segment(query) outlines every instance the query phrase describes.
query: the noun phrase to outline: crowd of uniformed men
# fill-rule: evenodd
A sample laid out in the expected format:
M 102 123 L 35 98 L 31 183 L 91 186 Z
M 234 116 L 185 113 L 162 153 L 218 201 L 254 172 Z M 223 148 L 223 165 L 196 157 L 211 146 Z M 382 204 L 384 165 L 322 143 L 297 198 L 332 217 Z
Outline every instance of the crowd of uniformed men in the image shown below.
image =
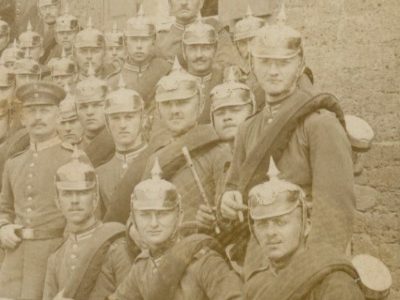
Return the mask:
M 370 148 L 371 136 L 357 138 L 348 123 L 363 121 L 356 118 L 346 118 L 335 96 L 314 90 L 312 72 L 306 65 L 301 33 L 287 25 L 283 7 L 270 21 L 253 16 L 251 10 L 229 31 L 214 19 L 198 16 L 204 0 L 169 0 L 170 10 L 175 19 L 168 30 L 159 30 L 140 8 L 121 30 L 115 26 L 107 33 L 94 28 L 90 19 L 83 25 L 55 0 L 37 0 L 38 10 L 46 35 L 42 36 L 29 24 L 15 41 L 10 41 L 10 26 L 0 19 L 1 64 L 0 69 L 0 166 L 2 173 L 0 208 L 0 240 L 4 255 L 0 271 L 0 299 L 353 299 L 364 299 L 355 270 L 345 255 L 351 241 L 354 205 L 353 180 L 358 153 Z

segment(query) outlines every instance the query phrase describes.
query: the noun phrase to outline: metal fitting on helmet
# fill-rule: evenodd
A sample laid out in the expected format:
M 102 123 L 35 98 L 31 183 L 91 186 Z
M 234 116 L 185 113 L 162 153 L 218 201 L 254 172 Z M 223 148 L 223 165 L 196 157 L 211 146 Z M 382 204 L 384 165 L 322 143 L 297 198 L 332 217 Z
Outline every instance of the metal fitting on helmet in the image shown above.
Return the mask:
M 252 115 L 255 111 L 256 107 L 254 94 L 251 90 L 246 84 L 239 82 L 237 78 L 234 74 L 233 68 L 230 68 L 228 76 L 225 82 L 221 84 L 216 86 L 212 89 L 210 93 L 211 103 L 211 113 L 223 107 L 237 106 L 241 105 L 252 104 Z
M 92 65 L 90 63 L 88 71 L 88 77 L 78 83 L 76 87 L 76 103 L 84 103 L 104 101 L 106 96 L 108 87 L 107 86 L 107 82 L 96 77 L 95 78 L 95 73 Z
M 72 160 L 57 169 L 55 180 L 57 189 L 60 190 L 69 190 L 76 191 L 87 190 L 98 187 L 97 178 L 95 171 L 93 167 L 89 162 L 89 160 L 85 154 L 77 149 L 75 149 L 72 155 Z
M 151 179 L 144 180 L 137 185 L 136 186 L 131 196 L 131 211 L 156 210 L 172 210 L 180 207 L 180 196 L 175 185 L 168 181 L 162 179 L 161 176 L 162 172 L 157 157 L 156 159 L 151 174 Z
M 105 114 L 109 114 L 125 112 L 142 112 L 144 109 L 144 103 L 142 98 L 139 93 L 132 89 L 127 89 L 124 81 L 122 75 L 120 75 L 119 87 L 116 91 L 111 92 L 106 96 L 105 107 Z
M 93 20 L 89 17 L 87 25 L 87 27 L 81 31 L 76 34 L 74 46 L 77 48 L 101 48 L 105 46 L 105 39 L 103 34 L 100 30 L 93 28 L 92 21 Z
M 15 75 L 36 75 L 40 76 L 41 74 L 41 68 L 38 62 L 31 58 L 29 54 L 29 50 L 27 49 L 26 53 L 24 58 L 17 60 L 16 61 L 14 65 L 14 71 Z
M 218 34 L 213 26 L 212 26 L 203 22 L 200 15 L 197 21 L 187 27 L 184 31 L 182 41 L 184 45 L 210 44 L 216 44 L 218 39 Z
M 66 57 L 64 49 L 63 48 L 62 56 L 59 58 L 54 58 L 49 61 L 48 65 L 50 69 L 51 75 L 52 76 L 73 75 L 77 73 L 78 72 L 78 68 L 74 60 L 73 61 L 70 57 Z
M 60 122 L 64 122 L 78 119 L 77 108 L 76 109 L 75 97 L 71 92 L 68 86 L 67 85 L 64 89 L 66 93 L 66 95 L 64 99 L 60 102 L 59 107 Z
M 67 4 L 66 5 L 64 11 L 64 12 L 61 16 L 57 17 L 55 27 L 55 31 L 58 32 L 67 31 L 65 32 L 74 31 L 78 31 L 79 28 L 78 21 L 77 17 L 73 16 L 74 15 L 69 14 L 69 10 Z
M 16 40 L 14 40 L 13 45 L 9 48 L 4 49 L 1 55 L 1 62 L 6 65 L 10 65 L 14 66 L 15 62 L 18 60 L 23 58 L 24 57 L 24 53 L 23 50 L 18 47 Z
M 42 45 L 42 37 L 36 32 L 32 31 L 32 26 L 30 22 L 28 22 L 27 29 L 28 30 L 20 34 L 18 39 L 19 41 L 19 46 L 22 48 L 29 48 L 38 47 Z
M 247 12 L 245 17 L 241 20 L 236 23 L 234 27 L 233 34 L 233 38 L 235 42 L 240 40 L 247 39 L 254 37 L 256 34 L 257 30 L 263 27 L 265 23 L 263 19 L 255 17 L 254 17 L 252 12 L 250 6 L 248 6 Z
M 114 23 L 112 31 L 110 32 L 105 33 L 105 38 L 106 46 L 109 47 L 120 47 L 124 46 L 124 35 L 122 31 L 118 30 L 117 24 L 115 23 Z
M 10 87 L 11 87 L 15 79 L 15 77 L 12 71 L 13 70 L 11 70 L 3 65 L 3 63 L 0 63 L 0 87 L 5 87 L 3 88 Z
M 283 6 L 276 20 L 276 23 L 272 25 L 266 25 L 258 31 L 250 45 L 250 52 L 253 57 L 260 58 L 285 59 L 294 57 L 303 51 L 302 38 L 300 32 L 286 25 L 286 17 Z
M 143 8 L 144 7 L 140 6 L 136 17 L 133 17 L 127 20 L 126 24 L 126 28 L 124 34 L 127 37 L 151 37 L 155 36 L 156 32 L 156 27 L 154 23 L 144 14 Z

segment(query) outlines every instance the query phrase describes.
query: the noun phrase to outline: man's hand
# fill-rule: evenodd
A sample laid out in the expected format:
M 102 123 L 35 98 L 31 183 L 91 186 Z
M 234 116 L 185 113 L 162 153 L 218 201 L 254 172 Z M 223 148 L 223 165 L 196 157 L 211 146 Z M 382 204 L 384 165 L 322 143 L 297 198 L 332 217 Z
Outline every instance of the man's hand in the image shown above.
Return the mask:
M 223 218 L 231 220 L 236 220 L 238 217 L 240 221 L 242 215 L 243 217 L 243 211 L 247 210 L 247 206 L 243 204 L 242 194 L 238 191 L 227 191 L 222 195 L 221 204 L 221 214 Z
M 196 220 L 200 227 L 202 227 L 211 230 L 215 227 L 216 221 L 216 216 L 215 212 L 216 210 L 215 208 L 211 209 L 206 205 L 202 204 L 199 208 L 196 215 Z
M 18 224 L 8 224 L 0 228 L 0 240 L 2 245 L 8 248 L 13 249 L 21 242 L 21 238 L 16 235 L 15 230 L 23 228 L 23 226 Z

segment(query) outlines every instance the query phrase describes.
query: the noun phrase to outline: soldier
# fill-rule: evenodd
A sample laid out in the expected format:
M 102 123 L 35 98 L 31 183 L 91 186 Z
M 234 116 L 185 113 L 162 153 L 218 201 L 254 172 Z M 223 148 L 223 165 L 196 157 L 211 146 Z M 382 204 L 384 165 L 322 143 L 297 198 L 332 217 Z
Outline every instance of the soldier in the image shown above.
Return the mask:
M 253 61 L 253 71 L 266 94 L 266 108 L 245 122 L 240 128 L 236 139 L 234 155 L 228 177 L 226 191 L 223 195 L 220 210 L 225 219 L 234 221 L 242 218 L 241 212 L 247 209 L 246 198 L 242 198 L 252 186 L 265 180 L 270 155 L 274 157 L 284 178 L 304 188 L 313 203 L 313 215 L 312 220 L 314 228 L 310 235 L 310 243 L 325 241 L 343 252 L 351 239 L 354 207 L 353 176 L 351 150 L 344 126 L 343 115 L 335 97 L 329 94 L 320 94 L 314 95 L 299 85 L 299 79 L 305 68 L 302 38 L 299 32 L 286 25 L 282 10 L 276 23 L 263 28 L 254 39 L 250 49 Z M 239 225 L 237 231 L 248 237 L 247 227 Z
M 182 66 L 185 66 L 185 61 L 182 55 L 182 46 L 181 46 L 183 34 L 186 28 L 190 25 L 194 23 L 199 15 L 204 3 L 204 0 L 189 0 L 185 1 L 177 0 L 169 0 L 170 10 L 171 15 L 175 16 L 175 23 L 172 24 L 169 31 L 165 33 L 161 33 L 157 38 L 157 47 L 160 53 L 168 60 L 172 63 L 172 62 L 177 55 Z M 222 64 L 223 66 L 230 65 L 238 59 L 238 54 L 233 44 L 229 34 L 221 24 L 213 18 L 210 18 L 204 21 L 213 27 L 217 33 L 218 42 L 215 60 L 218 63 Z
M 131 217 L 139 238 L 147 246 L 136 259 L 128 275 L 115 292 L 109 299 L 206 299 L 242 299 L 242 285 L 240 279 L 229 267 L 223 257 L 215 240 L 205 235 L 197 234 L 186 238 L 182 237 L 179 231 L 179 227 L 182 223 L 183 215 L 181 199 L 176 186 L 168 181 L 161 179 L 161 171 L 156 159 L 150 179 L 141 182 L 136 186 L 132 195 L 131 212 Z
M 0 56 L 4 49 L 6 49 L 10 42 L 10 28 L 7 22 L 0 20 Z
M 75 38 L 74 49 L 74 57 L 78 65 L 79 71 L 79 80 L 87 78 L 89 74 L 88 73 L 90 63 L 94 69 L 96 76 L 102 79 L 104 79 L 111 73 L 115 71 L 115 69 L 106 69 L 104 65 L 103 65 L 105 53 L 105 39 L 103 33 L 97 29 L 93 28 L 91 18 L 88 19 L 87 27 L 81 31 L 77 33 Z
M 148 146 L 142 135 L 142 131 L 144 118 L 144 106 L 142 98 L 136 91 L 126 88 L 121 75 L 120 88 L 117 90 L 108 94 L 105 103 L 105 115 L 107 127 L 113 138 L 115 146 L 115 154 L 111 160 L 96 169 L 99 178 L 100 188 L 110 200 L 116 186 L 124 175 L 129 165 L 134 164 L 137 157 Z M 104 203 L 107 211 L 110 207 L 110 203 Z
M 51 50 L 48 56 L 48 61 L 55 57 L 60 57 L 63 50 L 65 51 L 67 57 L 72 56 L 73 54 L 73 46 L 75 38 L 79 30 L 78 19 L 74 16 L 69 13 L 68 9 L 68 5 L 66 4 L 64 12 L 61 16 L 57 17 L 55 27 L 55 40 L 57 44 Z
M 78 68 L 76 64 L 71 57 L 66 57 L 65 51 L 63 51 L 60 58 L 54 58 L 50 60 L 48 64 L 50 71 L 51 80 L 57 84 L 62 87 L 68 86 L 70 89 L 74 90 L 77 82 L 78 74 Z
M 85 160 L 86 156 L 79 154 L 80 150 L 75 149 L 71 160 L 56 171 L 57 205 L 67 220 L 66 231 L 66 238 L 61 246 L 49 257 L 44 290 L 43 300 L 62 299 L 87 299 L 92 291 L 97 278 L 101 270 L 102 261 L 119 247 L 123 249 L 125 245 L 121 239 L 125 229 L 123 225 L 116 223 L 101 223 L 95 216 L 95 211 L 99 202 L 98 183 L 94 168 Z M 125 257 L 128 263 L 120 263 L 118 272 L 128 274 L 130 266 L 129 258 Z
M 276 300 L 305 299 L 323 299 L 364 300 L 364 296 L 358 284 L 358 275 L 348 258 L 330 246 L 324 244 L 308 247 L 307 239 L 312 229 L 310 214 L 311 208 L 307 205 L 304 191 L 299 186 L 270 175 L 271 180 L 255 186 L 249 191 L 249 212 L 251 232 L 259 246 L 260 255 L 265 263 L 263 267 L 246 274 L 245 290 L 247 299 L 271 299 Z M 275 164 L 271 161 L 270 166 Z
M 56 206 L 54 200 L 56 196 L 54 189 L 47 184 L 54 179 L 57 168 L 68 160 L 70 156 L 69 150 L 63 148 L 56 131 L 58 115 L 58 104 L 65 95 L 64 90 L 56 85 L 45 82 L 34 82 L 20 86 L 16 92 L 16 96 L 22 103 L 22 121 L 28 132 L 30 141 L 30 147 L 24 151 L 16 154 L 6 162 L 3 175 L 3 183 L 0 201 L 0 238 L 2 246 L 6 248 L 6 257 L 1 267 L 0 274 L 0 297 L 23 299 L 41 299 L 43 289 L 46 267 L 48 257 L 56 248 L 61 243 L 65 224 L 64 218 Z
M 126 61 L 122 68 L 121 73 L 128 88 L 133 89 L 140 93 L 145 102 L 146 108 L 149 108 L 151 105 L 150 101 L 153 100 L 155 87 L 160 78 L 168 73 L 170 69 L 170 65 L 165 60 L 154 55 L 154 44 L 156 40 L 156 29 L 154 24 L 145 16 L 142 7 L 138 12 L 138 16 L 128 19 L 124 35 L 128 56 Z M 109 83 L 113 89 L 117 88 L 119 77 L 117 73 L 109 78 Z
M 200 123 L 210 123 L 210 99 L 209 94 L 211 89 L 218 84 L 222 83 L 223 77 L 223 73 L 221 68 L 214 64 L 214 59 L 217 49 L 217 40 L 218 36 L 216 31 L 213 26 L 202 22 L 200 18 L 196 22 L 190 25 L 185 29 L 182 40 L 183 56 L 187 64 L 187 72 L 195 78 L 201 90 L 200 92 L 204 102 L 204 109 L 199 119 Z
M 17 88 L 23 85 L 23 84 L 31 82 L 40 80 L 42 76 L 42 70 L 40 64 L 29 55 L 29 51 L 28 49 L 26 53 L 24 58 L 20 59 L 15 62 L 14 69 L 16 85 Z
M 106 50 L 105 63 L 113 65 L 114 68 L 119 71 L 122 67 L 125 61 L 126 57 L 126 49 L 124 43 L 124 35 L 122 31 L 118 30 L 117 24 L 114 23 L 112 31 L 105 33 Z
M 44 53 L 43 42 L 43 38 L 36 32 L 32 30 L 32 26 L 30 22 L 29 22 L 27 26 L 27 30 L 19 35 L 18 39 L 19 41 L 19 47 L 25 52 L 23 53 L 28 53 L 31 58 L 36 61 L 39 62 Z
M 84 134 L 82 144 L 84 150 L 91 161 L 94 167 L 96 167 L 104 163 L 110 159 L 114 153 L 114 144 L 111 136 L 107 131 L 105 127 L 104 104 L 107 91 L 107 84 L 105 81 L 95 77 L 93 66 L 89 62 L 89 69 L 88 78 L 79 82 L 76 87 L 76 100 L 78 115 L 81 123 L 84 128 Z
M 44 52 L 40 60 L 40 62 L 44 64 L 48 61 L 48 57 L 53 48 L 56 46 L 55 33 L 55 26 L 58 15 L 59 16 L 61 8 L 61 0 L 37 0 L 38 12 L 41 20 L 36 28 L 37 32 L 43 37 L 43 46 Z
M 59 122 L 58 127 L 58 133 L 62 141 L 66 142 L 72 145 L 75 145 L 82 148 L 82 141 L 84 129 L 78 117 L 76 105 L 75 100 L 75 96 L 71 92 L 67 85 L 65 89 L 67 94 L 65 98 L 61 101 L 59 106 L 60 112 Z

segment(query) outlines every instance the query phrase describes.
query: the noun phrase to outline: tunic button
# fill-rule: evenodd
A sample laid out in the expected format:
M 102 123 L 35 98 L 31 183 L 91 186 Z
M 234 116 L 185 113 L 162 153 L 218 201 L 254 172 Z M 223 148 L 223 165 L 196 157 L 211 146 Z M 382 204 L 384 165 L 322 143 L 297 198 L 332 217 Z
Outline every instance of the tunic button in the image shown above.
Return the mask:
M 38 157 L 38 153 L 36 152 L 34 152 L 33 154 L 33 158 L 34 156 L 35 158 Z
M 75 250 L 79 249 L 78 248 L 78 245 L 77 244 L 73 244 L 72 248 Z
M 27 213 L 31 213 L 32 211 L 32 209 L 30 208 L 28 208 L 26 209 Z
M 28 166 L 33 167 L 36 165 L 33 163 L 34 162 L 30 163 L 30 165 Z
M 71 268 L 71 270 L 75 270 L 76 266 L 74 265 L 72 265 Z
M 70 257 L 71 259 L 75 259 L 76 257 L 75 253 L 74 255 L 73 253 Z
M 27 199 L 28 201 L 32 201 L 34 199 L 32 197 L 28 197 Z
M 27 187 L 28 190 L 31 190 L 32 188 L 31 184 L 30 186 L 29 184 Z
M 19 8 L 16 9 L 16 13 L 18 16 L 21 12 Z
M 33 178 L 33 174 L 31 173 L 29 173 L 28 176 L 29 178 Z

